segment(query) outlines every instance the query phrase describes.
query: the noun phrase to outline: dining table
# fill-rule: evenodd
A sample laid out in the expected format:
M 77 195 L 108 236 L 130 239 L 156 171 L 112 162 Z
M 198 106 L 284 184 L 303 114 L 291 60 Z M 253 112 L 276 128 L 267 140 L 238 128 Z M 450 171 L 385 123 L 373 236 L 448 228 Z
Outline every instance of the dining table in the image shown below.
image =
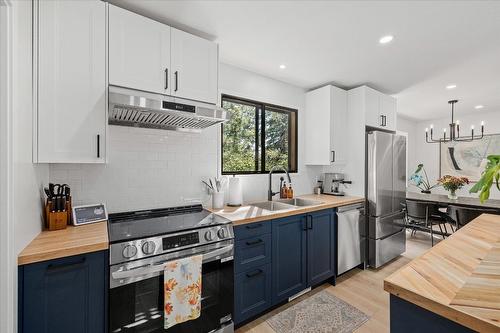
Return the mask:
M 439 204 L 439 205 L 444 207 L 450 205 L 460 206 L 464 207 L 475 208 L 483 208 L 489 210 L 498 210 L 500 213 L 500 199 L 490 199 L 482 203 L 480 202 L 479 198 L 475 197 L 459 197 L 456 199 L 450 199 L 447 195 L 443 194 L 428 194 L 424 193 L 412 192 L 408 191 L 406 194 L 406 199 L 409 200 Z
M 406 194 L 406 201 L 416 201 L 429 204 L 434 204 L 439 208 L 441 219 L 447 220 L 452 226 L 452 233 L 460 228 L 457 216 L 457 210 L 460 207 L 477 211 L 477 216 L 483 213 L 495 214 L 500 215 L 500 200 L 496 199 L 489 199 L 482 203 L 480 201 L 478 197 L 459 197 L 456 199 L 450 199 L 446 194 L 433 194 L 413 192 L 408 191 Z M 439 230 L 435 230 L 426 223 L 415 221 L 416 220 L 407 218 L 404 223 L 404 226 L 409 229 L 426 232 L 432 235 L 441 235 L 443 238 L 452 235 L 447 231 L 446 224 L 444 224 L 444 232 L 442 229 L 440 224 L 439 226 Z

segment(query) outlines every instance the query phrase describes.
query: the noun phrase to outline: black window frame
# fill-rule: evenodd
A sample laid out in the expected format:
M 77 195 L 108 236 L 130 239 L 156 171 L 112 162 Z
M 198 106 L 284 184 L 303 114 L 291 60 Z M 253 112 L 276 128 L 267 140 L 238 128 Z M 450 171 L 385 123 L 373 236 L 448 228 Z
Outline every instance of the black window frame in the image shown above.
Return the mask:
M 273 112 L 278 112 L 288 114 L 289 118 L 288 135 L 289 140 L 288 149 L 288 164 L 287 168 L 289 173 L 298 173 L 298 110 L 291 108 L 249 99 L 227 94 L 221 94 L 221 108 L 225 101 L 253 106 L 257 108 L 255 115 L 255 171 L 224 171 L 224 155 L 223 150 L 224 128 L 223 123 L 221 126 L 221 141 L 220 145 L 221 151 L 221 171 L 222 175 L 238 175 L 261 174 L 268 174 L 270 170 L 266 170 L 266 147 L 260 143 L 265 142 L 265 120 L 266 108 Z M 295 126 L 291 125 L 293 123 L 292 116 L 294 119 Z M 278 170 L 277 173 L 284 173 Z

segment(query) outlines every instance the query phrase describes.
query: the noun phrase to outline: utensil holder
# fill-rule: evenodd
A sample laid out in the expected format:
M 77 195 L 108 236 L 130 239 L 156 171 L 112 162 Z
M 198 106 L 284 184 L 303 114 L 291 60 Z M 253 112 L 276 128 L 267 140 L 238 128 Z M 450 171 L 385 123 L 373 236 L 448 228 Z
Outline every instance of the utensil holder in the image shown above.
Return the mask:
M 71 212 L 68 209 L 68 201 L 66 204 L 66 210 L 60 211 L 52 211 L 52 201 L 47 200 L 45 207 L 46 227 L 49 231 L 65 229 L 67 226 L 70 219 Z
M 220 209 L 224 208 L 224 192 L 212 192 L 212 208 L 216 209 Z

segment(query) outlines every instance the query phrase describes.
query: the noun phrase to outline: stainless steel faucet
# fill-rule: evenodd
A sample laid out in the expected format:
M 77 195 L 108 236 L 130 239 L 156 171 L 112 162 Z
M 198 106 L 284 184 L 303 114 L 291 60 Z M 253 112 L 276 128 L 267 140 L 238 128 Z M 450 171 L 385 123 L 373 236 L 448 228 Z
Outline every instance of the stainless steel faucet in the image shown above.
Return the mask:
M 276 166 L 272 167 L 269 173 L 269 180 L 268 197 L 268 201 L 272 201 L 273 196 L 281 192 L 277 191 L 279 192 L 273 192 L 272 189 L 272 173 L 277 170 L 280 170 L 285 172 L 287 176 L 289 183 L 291 183 L 291 179 L 288 171 L 285 167 L 279 166 Z

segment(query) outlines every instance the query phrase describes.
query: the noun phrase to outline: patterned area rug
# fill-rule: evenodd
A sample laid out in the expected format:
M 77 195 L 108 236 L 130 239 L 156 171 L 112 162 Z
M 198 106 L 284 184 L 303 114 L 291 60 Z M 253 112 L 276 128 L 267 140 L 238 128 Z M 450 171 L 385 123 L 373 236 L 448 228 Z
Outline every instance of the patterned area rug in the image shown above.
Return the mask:
M 358 309 L 341 300 L 325 290 L 324 290 L 300 302 L 268 319 L 267 323 L 278 333 L 343 333 L 352 332 L 358 328 L 370 318 L 367 315 Z

